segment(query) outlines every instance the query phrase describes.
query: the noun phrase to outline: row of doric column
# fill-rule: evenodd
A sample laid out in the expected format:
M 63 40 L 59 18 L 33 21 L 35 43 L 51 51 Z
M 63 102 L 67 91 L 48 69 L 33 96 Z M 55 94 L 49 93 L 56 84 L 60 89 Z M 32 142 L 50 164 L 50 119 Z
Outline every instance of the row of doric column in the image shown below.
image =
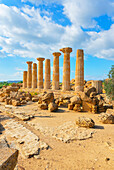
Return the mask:
M 23 74 L 23 88 L 35 88 L 42 89 L 43 87 L 43 62 L 45 59 L 45 72 L 44 85 L 44 89 L 49 89 L 50 87 L 51 68 L 50 67 L 50 59 L 41 58 L 37 58 L 38 62 L 38 78 L 37 77 L 37 64 L 35 63 L 33 63 L 33 70 L 32 67 L 32 62 L 30 61 L 25 62 L 28 64 L 28 71 L 24 71 Z M 77 51 L 76 65 L 75 80 L 75 91 L 83 91 L 84 89 L 84 54 L 83 50 L 79 49 Z M 72 52 L 72 48 L 68 47 L 60 49 L 64 54 L 63 71 L 63 75 L 62 90 L 67 91 L 71 90 L 70 89 L 70 53 Z M 53 55 L 54 56 L 53 63 L 53 72 L 52 89 L 55 90 L 59 90 L 59 56 L 62 54 L 59 52 L 54 52 Z M 37 78 L 38 79 L 38 83 L 37 80 Z

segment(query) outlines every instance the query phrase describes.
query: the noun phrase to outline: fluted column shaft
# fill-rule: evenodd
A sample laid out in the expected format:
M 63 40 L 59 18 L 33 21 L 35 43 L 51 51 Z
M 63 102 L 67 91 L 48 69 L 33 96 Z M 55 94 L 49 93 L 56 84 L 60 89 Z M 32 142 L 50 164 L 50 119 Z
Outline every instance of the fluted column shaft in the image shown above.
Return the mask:
M 45 76 L 44 85 L 44 89 L 49 89 L 50 87 L 50 59 L 46 59 L 45 62 Z
M 67 48 L 63 48 L 59 50 L 62 51 L 64 53 L 64 57 L 63 70 L 63 79 L 62 90 L 70 90 L 70 53 L 72 52 L 72 48 L 68 47 Z
M 38 89 L 42 89 L 43 87 L 43 61 L 46 59 L 42 58 L 37 58 L 38 62 Z
M 30 61 L 26 62 L 28 65 L 27 79 L 27 88 L 32 88 L 32 63 L 33 62 Z
M 59 88 L 59 56 L 62 54 L 60 52 L 57 52 L 53 53 L 54 58 L 53 63 L 53 74 L 52 87 L 53 90 L 58 90 Z
M 37 88 L 37 64 L 35 63 L 33 63 L 33 67 L 32 76 L 32 88 Z
M 82 49 L 78 49 L 77 52 L 76 66 L 75 79 L 75 91 L 84 91 L 84 53 Z
M 23 88 L 27 88 L 27 71 L 23 71 Z

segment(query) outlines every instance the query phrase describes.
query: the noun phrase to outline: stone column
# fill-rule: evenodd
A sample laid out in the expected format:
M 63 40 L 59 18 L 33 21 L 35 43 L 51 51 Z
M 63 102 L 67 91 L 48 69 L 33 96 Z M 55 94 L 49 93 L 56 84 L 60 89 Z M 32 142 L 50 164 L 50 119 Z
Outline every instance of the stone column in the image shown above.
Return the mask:
M 38 89 L 42 89 L 43 87 L 43 61 L 46 59 L 44 58 L 37 58 L 38 62 L 38 87 L 37 85 Z
M 96 88 L 96 92 L 100 94 L 101 92 L 102 94 L 102 81 L 98 80 L 94 81 L 92 81 L 92 86 Z
M 70 53 L 72 52 L 72 48 L 68 47 L 65 48 L 60 49 L 60 52 L 61 50 L 64 54 L 64 58 L 63 69 L 63 79 L 62 90 L 70 90 Z
M 76 66 L 75 79 L 75 91 L 84 91 L 84 53 L 82 49 L 78 49 L 77 52 Z
M 34 62 L 29 61 L 25 63 L 29 64 L 28 65 L 27 79 L 27 88 L 32 88 L 32 63 Z
M 59 52 L 54 52 L 53 54 L 54 58 L 53 63 L 53 74 L 52 87 L 53 90 L 58 90 L 59 88 L 59 56 L 62 54 Z
M 33 67 L 32 78 L 32 88 L 37 88 L 37 64 L 35 63 L 33 63 Z
M 27 71 L 23 71 L 23 88 L 27 88 Z
M 50 59 L 46 59 L 45 62 L 45 76 L 44 85 L 44 89 L 49 89 L 50 87 Z

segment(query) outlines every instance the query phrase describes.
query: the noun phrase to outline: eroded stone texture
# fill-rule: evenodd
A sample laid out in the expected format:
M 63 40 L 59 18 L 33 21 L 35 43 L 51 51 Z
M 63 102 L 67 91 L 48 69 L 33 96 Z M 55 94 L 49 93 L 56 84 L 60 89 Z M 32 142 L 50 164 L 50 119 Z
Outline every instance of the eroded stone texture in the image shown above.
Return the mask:
M 24 71 L 23 74 L 23 88 L 27 88 L 27 71 Z
M 96 92 L 98 93 L 102 93 L 102 81 L 92 81 L 92 86 L 96 88 Z
M 83 127 L 90 128 L 94 127 L 95 123 L 91 118 L 84 117 L 80 117 L 76 119 L 76 123 L 79 127 Z
M 27 158 L 31 157 L 35 155 L 39 155 L 41 150 L 44 150 L 49 148 L 49 147 L 45 142 L 41 141 L 40 140 L 38 136 L 36 135 L 31 131 L 18 122 L 13 120 L 11 120 L 7 122 L 5 126 L 6 131 L 5 132 L 5 136 L 7 140 L 7 141 L 12 140 L 12 142 L 8 143 L 11 147 L 11 143 L 16 149 L 18 149 L 20 153 L 23 158 Z
M 59 88 L 59 56 L 62 54 L 59 52 L 54 52 L 53 54 L 54 58 L 53 63 L 53 75 L 52 88 L 54 90 L 58 90 Z
M 42 89 L 43 87 L 43 60 L 44 62 L 45 58 L 37 58 L 38 62 L 38 89 Z
M 50 59 L 46 59 L 45 62 L 45 76 L 44 85 L 44 89 L 49 89 L 50 87 Z
M 92 134 L 95 132 L 88 129 L 84 128 L 79 127 L 81 128 L 76 127 L 76 126 L 75 122 L 70 121 L 70 122 L 63 123 L 62 125 L 58 126 L 51 128 L 53 127 L 43 127 L 38 123 L 36 123 L 28 122 L 28 124 L 37 130 L 38 130 L 42 133 L 44 134 L 42 135 L 47 135 L 52 136 L 52 137 L 65 143 L 68 143 L 74 140 L 85 140 L 89 138 L 92 138 Z
M 64 54 L 64 58 L 63 69 L 63 79 L 62 90 L 70 90 L 70 53 L 72 52 L 72 48 L 68 47 L 65 48 L 60 49 L 60 52 L 61 50 Z
M 76 66 L 75 81 L 75 91 L 84 91 L 84 53 L 82 49 L 78 49 L 77 52 Z
M 33 67 L 32 78 L 32 88 L 37 88 L 37 64 L 35 63 L 33 63 Z
M 29 61 L 25 62 L 28 64 L 28 68 L 27 77 L 27 88 L 32 88 L 32 63 L 34 62 Z

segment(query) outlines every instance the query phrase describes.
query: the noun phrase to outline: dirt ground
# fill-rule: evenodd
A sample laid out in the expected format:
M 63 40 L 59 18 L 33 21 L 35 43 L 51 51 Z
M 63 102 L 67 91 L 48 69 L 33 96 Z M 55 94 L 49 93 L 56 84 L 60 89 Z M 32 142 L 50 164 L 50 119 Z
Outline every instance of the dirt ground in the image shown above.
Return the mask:
M 45 110 L 42 111 L 38 109 L 37 104 L 38 103 L 32 103 L 30 104 L 25 106 L 21 106 L 20 109 L 24 109 L 26 113 L 29 109 L 30 114 L 34 114 L 34 118 L 29 121 L 29 122 L 36 123 L 43 127 L 56 127 L 70 121 L 75 121 L 76 117 L 83 116 L 92 118 L 95 122 L 95 128 L 93 128 L 94 132 L 93 137 L 85 140 L 78 140 L 72 141 L 69 143 L 64 143 L 51 137 L 50 135 L 43 135 L 40 131 L 36 130 L 31 126 L 29 124 L 19 120 L 17 118 L 13 118 L 16 120 L 23 124 L 23 125 L 29 129 L 34 133 L 39 136 L 39 138 L 45 142 L 49 145 L 51 149 L 45 150 L 40 152 L 40 154 L 39 159 L 31 158 L 27 159 L 23 159 L 20 154 L 18 160 L 18 170 L 73 170 L 113 170 L 114 168 L 114 125 L 110 124 L 102 124 L 100 123 L 98 118 L 99 114 L 95 114 L 84 112 L 80 112 L 70 111 L 66 108 L 59 108 L 58 112 L 52 112 L 54 113 Z M 4 126 L 8 119 L 3 119 L 0 123 Z M 0 115 L 7 115 L 3 111 Z M 5 131 L 6 130 L 4 130 L 0 136 L 4 135 Z

